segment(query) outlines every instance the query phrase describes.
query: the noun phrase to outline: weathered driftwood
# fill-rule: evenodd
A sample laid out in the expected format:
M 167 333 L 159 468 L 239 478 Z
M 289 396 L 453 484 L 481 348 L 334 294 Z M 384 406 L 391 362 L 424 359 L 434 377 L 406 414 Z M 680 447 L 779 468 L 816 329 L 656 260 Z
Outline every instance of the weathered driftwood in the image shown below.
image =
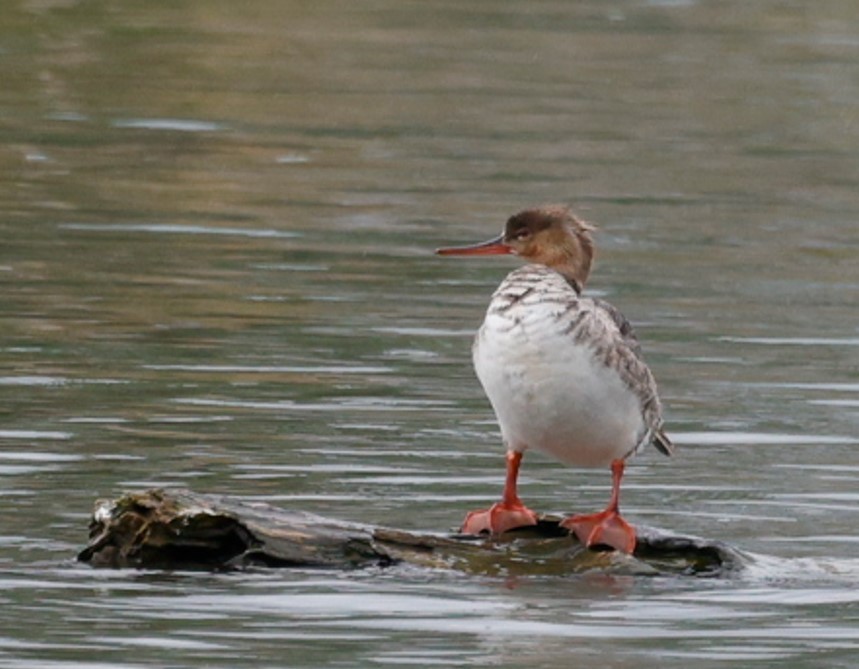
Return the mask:
M 231 569 L 255 566 L 346 568 L 408 564 L 426 567 L 455 569 L 471 573 L 515 575 L 559 575 L 597 571 L 614 573 L 722 576 L 742 568 L 749 558 L 724 543 L 674 535 L 638 526 L 638 545 L 633 556 L 587 549 L 558 524 L 559 518 L 546 516 L 534 527 L 513 531 L 496 538 L 433 534 L 418 534 L 400 530 L 360 525 L 224 496 L 198 494 L 185 490 L 161 490 L 155 489 L 97 502 L 90 528 L 90 541 L 77 558 L 94 566 L 170 569 Z

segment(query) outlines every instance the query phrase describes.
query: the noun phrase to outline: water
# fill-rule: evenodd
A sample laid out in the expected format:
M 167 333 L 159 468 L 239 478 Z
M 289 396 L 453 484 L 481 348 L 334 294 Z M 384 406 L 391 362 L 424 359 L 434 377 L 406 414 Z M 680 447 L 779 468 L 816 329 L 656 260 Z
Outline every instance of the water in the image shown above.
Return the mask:
M 546 666 L 598 663 L 607 667 L 854 667 L 859 649 L 856 545 L 859 514 L 859 388 L 857 123 L 859 40 L 856 3 L 639 2 L 433 3 L 152 2 L 141 5 L 10 1 L 0 16 L 0 71 L 4 84 L 0 235 L 0 398 L 0 668 Z M 759 556 L 752 570 L 729 579 L 486 577 L 404 568 L 341 573 L 313 571 L 213 574 L 95 571 L 74 563 L 94 500 L 145 487 L 179 485 L 407 529 L 444 530 L 500 493 L 503 460 L 496 427 L 469 365 L 469 344 L 489 295 L 513 260 L 458 261 L 432 257 L 433 247 L 485 239 L 519 208 L 563 200 L 600 225 L 598 265 L 590 289 L 614 302 L 634 321 L 656 374 L 679 451 L 672 462 L 651 452 L 629 467 L 623 503 L 631 520 L 722 540 Z M 530 454 L 523 469 L 522 496 L 539 511 L 569 512 L 596 509 L 607 499 L 608 473 L 569 470 Z

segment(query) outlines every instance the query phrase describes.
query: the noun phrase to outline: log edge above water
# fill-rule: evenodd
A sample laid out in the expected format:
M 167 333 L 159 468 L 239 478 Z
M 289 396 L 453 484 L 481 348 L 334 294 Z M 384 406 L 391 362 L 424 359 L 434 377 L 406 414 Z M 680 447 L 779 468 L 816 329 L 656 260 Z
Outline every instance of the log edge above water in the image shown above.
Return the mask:
M 650 575 L 726 576 L 741 571 L 751 558 L 723 542 L 676 535 L 649 527 L 637 526 L 638 542 L 634 556 L 586 548 L 558 524 L 561 517 L 541 516 L 539 524 L 491 538 L 452 534 L 415 532 L 353 523 L 224 495 L 200 494 L 184 489 L 152 489 L 140 492 L 129 492 L 114 500 L 99 500 L 93 512 L 88 545 L 78 554 L 78 560 L 96 567 L 152 569 L 238 569 L 259 566 L 283 568 L 309 567 L 342 569 L 403 564 L 426 568 L 443 568 L 478 574 L 533 575 L 565 575 L 593 571 Z

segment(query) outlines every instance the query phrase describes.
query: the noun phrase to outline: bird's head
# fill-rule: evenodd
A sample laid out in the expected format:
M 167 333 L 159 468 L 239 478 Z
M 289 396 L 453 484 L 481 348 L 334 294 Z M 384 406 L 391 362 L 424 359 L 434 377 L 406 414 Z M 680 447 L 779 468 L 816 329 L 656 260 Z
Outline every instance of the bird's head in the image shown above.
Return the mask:
M 560 205 L 550 205 L 522 211 L 509 218 L 502 233 L 498 236 L 485 242 L 469 246 L 441 248 L 435 252 L 441 255 L 489 255 L 512 254 L 519 256 L 530 262 L 544 265 L 560 273 L 579 289 L 583 287 L 589 275 L 594 255 L 594 245 L 591 233 L 595 228 L 574 215 L 568 207 Z

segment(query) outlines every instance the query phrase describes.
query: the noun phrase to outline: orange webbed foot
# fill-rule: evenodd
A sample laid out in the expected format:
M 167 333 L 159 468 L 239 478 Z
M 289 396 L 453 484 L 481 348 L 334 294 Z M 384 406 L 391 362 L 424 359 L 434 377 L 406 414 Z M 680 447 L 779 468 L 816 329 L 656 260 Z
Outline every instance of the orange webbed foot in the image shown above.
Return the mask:
M 562 521 L 559 526 L 566 528 L 588 547 L 599 545 L 606 545 L 619 551 L 629 554 L 634 552 L 636 544 L 636 533 L 633 527 L 615 511 L 607 510 L 598 513 L 585 515 L 574 515 Z
M 460 531 L 464 534 L 480 534 L 486 532 L 495 535 L 520 527 L 536 525 L 538 521 L 536 513 L 522 504 L 511 504 L 499 501 L 488 509 L 473 511 L 467 514 Z

